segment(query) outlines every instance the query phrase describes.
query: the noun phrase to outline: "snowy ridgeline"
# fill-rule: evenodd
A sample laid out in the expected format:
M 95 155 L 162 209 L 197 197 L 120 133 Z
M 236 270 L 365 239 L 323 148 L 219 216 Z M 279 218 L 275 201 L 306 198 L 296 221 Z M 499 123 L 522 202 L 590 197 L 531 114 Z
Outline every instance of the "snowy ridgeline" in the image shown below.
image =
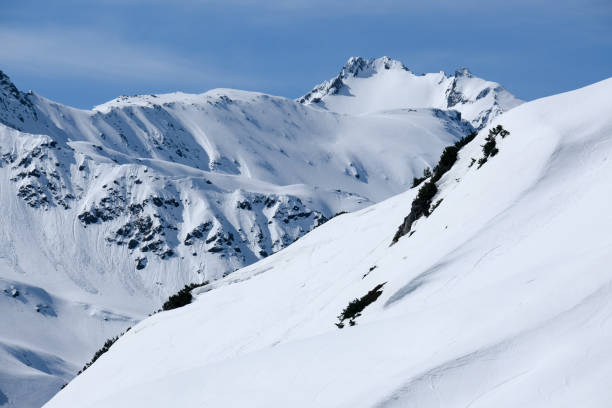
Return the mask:
M 467 74 L 414 76 L 401 63 L 384 58 L 376 60 L 350 59 L 336 83 L 343 91 L 319 96 L 319 102 L 306 95 L 301 102 L 258 93 L 221 89 L 194 96 L 180 93 L 117 98 L 88 112 L 64 106 L 32 93 L 22 93 L 0 72 L 0 250 L 0 395 L 0 406 L 39 407 L 75 374 L 108 337 L 112 337 L 156 309 L 171 294 L 190 282 L 211 281 L 277 252 L 342 211 L 355 211 L 407 190 L 423 169 L 436 163 L 441 150 L 519 102 L 498 85 Z
M 336 217 L 286 249 L 195 291 L 198 299 L 190 305 L 147 318 L 118 340 L 93 366 L 52 399 L 45 407 L 164 407 L 171 405 L 190 407 L 264 406 L 269 407 L 552 407 L 607 407 L 612 399 L 612 318 L 612 246 L 609 178 L 612 174 L 612 108 L 609 101 L 612 85 L 612 78 L 579 90 L 527 103 L 498 118 L 492 125 L 502 124 L 511 134 L 496 139 L 496 150 L 481 166 L 473 164 L 481 159 L 489 126 L 459 152 L 457 163 L 439 181 L 435 202 L 442 200 L 429 216 L 420 218 L 412 226 L 412 235 L 403 235 L 395 245 L 389 245 L 417 193 L 416 188 L 360 211 Z M 338 328 L 338 316 L 367 297 L 374 301 L 354 316 L 355 325 Z
M 297 100 L 302 103 L 322 108 L 326 110 L 351 114 L 360 114 L 408 107 L 415 108 L 426 108 L 451 109 L 458 112 L 477 129 L 485 127 L 496 116 L 523 103 L 498 84 L 475 77 L 467 68 L 458 69 L 451 77 L 442 72 L 416 75 L 400 62 L 386 57 L 375 59 L 365 59 L 358 57 L 352 57 L 336 77 L 318 85 L 309 93 Z

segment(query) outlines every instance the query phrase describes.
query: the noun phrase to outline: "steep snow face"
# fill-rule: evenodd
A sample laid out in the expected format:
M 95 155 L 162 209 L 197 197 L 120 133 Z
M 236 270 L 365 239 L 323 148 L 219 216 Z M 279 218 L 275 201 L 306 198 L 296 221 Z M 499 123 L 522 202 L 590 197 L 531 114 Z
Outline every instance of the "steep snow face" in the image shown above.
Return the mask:
M 317 86 L 309 93 L 297 100 L 304 104 L 311 104 L 327 110 L 357 115 L 382 110 L 417 108 L 453 109 L 457 111 L 476 128 L 483 128 L 498 115 L 523 103 L 498 84 L 474 76 L 465 68 L 456 71 L 453 76 L 447 76 L 444 72 L 415 75 L 400 62 L 386 57 L 375 59 L 364 59 L 360 57 L 351 57 L 336 77 Z
M 612 79 L 575 91 L 525 104 L 496 119 L 511 133 L 498 141 L 499 153 L 478 169 L 471 160 L 480 158 L 487 127 L 461 153 L 456 165 L 440 179 L 438 199 L 444 200 L 429 217 L 420 219 L 413 227 L 415 233 L 390 246 L 395 230 L 409 210 L 415 189 L 360 211 L 335 218 L 282 251 L 201 289 L 194 304 L 146 319 L 119 340 L 93 367 L 77 378 L 47 404 L 46 408 L 79 407 L 185 406 L 350 407 L 518 407 L 607 407 L 612 397 L 609 381 L 612 376 L 612 270 L 612 247 L 609 179 L 612 174 L 612 109 L 609 101 L 612 85 Z M 382 284 L 382 294 L 356 318 L 356 325 L 338 329 L 337 317 L 352 300 L 360 297 Z
M 281 250 L 340 211 L 354 211 L 406 190 L 424 167 L 433 165 L 443 148 L 474 129 L 455 112 L 432 109 L 380 111 L 369 115 L 352 116 L 314 109 L 288 99 L 257 93 L 220 89 L 197 95 L 175 94 L 122 97 L 88 111 L 66 107 L 31 93 L 21 92 L 3 75 L 0 90 L 0 258 L 0 376 L 0 403 L 13 407 L 38 407 L 61 388 L 105 341 L 160 307 L 163 300 L 187 283 L 215 279 Z

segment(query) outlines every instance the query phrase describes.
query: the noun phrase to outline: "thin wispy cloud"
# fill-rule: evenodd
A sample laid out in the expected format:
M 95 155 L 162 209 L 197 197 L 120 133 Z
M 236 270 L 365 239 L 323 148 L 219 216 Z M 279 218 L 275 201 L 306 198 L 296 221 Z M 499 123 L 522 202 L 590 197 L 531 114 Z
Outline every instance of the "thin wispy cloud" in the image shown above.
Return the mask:
M 0 59 L 4 67 L 19 66 L 21 70 L 27 70 L 51 77 L 62 76 L 98 79 L 149 81 L 174 79 L 187 80 L 193 83 L 204 83 L 231 81 L 248 84 L 248 79 L 223 72 L 199 61 L 195 63 L 181 55 L 160 47 L 133 43 L 128 40 L 112 36 L 107 32 L 74 28 L 13 28 L 1 27 L 0 32 Z
M 502 10 L 531 9 L 547 9 L 551 13 L 567 11 L 575 12 L 598 13 L 604 12 L 612 13 L 612 3 L 608 0 L 515 0 L 511 2 L 503 0 L 432 0 L 428 1 L 396 0 L 352 0 L 348 2 L 344 0 L 176 0 L 172 4 L 177 7 L 226 7 L 231 6 L 273 9 L 278 11 L 295 10 L 301 11 L 312 10 L 322 16 L 329 12 L 341 10 L 345 13 L 350 14 L 365 12 L 370 13 L 393 13 L 409 11 L 414 13 L 431 12 L 466 12 L 494 10 L 498 11 Z M 98 2 L 104 4 L 124 4 L 128 3 L 143 4 L 167 4 L 166 0 L 99 0 Z

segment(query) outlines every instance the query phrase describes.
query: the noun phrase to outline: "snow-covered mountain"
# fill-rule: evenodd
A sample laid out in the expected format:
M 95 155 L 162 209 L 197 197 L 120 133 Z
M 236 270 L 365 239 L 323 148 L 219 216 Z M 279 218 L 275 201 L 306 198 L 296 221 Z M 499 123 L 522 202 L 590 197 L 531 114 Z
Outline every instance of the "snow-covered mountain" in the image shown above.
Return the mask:
M 612 318 L 612 247 L 609 179 L 612 174 L 612 78 L 582 89 L 527 103 L 499 117 L 492 125 L 502 124 L 511 134 L 496 138 L 497 153 L 483 163 L 483 147 L 490 125 L 460 151 L 457 162 L 439 181 L 434 212 L 414 223 L 410 234 L 389 245 L 417 193 L 416 188 L 355 213 L 339 216 L 277 253 L 198 290 L 197 300 L 190 305 L 147 318 L 122 337 L 88 370 L 74 380 L 45 406 L 49 408 L 80 407 L 244 407 L 519 407 L 607 407 L 612 399 Z M 354 299 L 374 301 L 357 315 L 354 326 L 337 327 L 338 317 Z
M 431 108 L 456 110 L 477 129 L 483 128 L 496 116 L 523 103 L 497 83 L 484 80 L 471 74 L 467 68 L 458 69 L 453 76 L 447 76 L 444 72 L 416 75 L 400 62 L 386 57 L 375 59 L 365 59 L 357 56 L 349 59 L 337 76 L 316 86 L 312 91 L 297 100 L 304 104 L 311 104 L 330 111 L 346 113 L 356 115 L 378 111 L 406 108 Z
M 217 89 L 196 96 L 182 93 L 121 97 L 89 110 L 75 109 L 17 89 L 5 74 L 0 75 L 0 246 L 0 405 L 36 408 L 61 388 L 105 341 L 160 307 L 163 300 L 187 283 L 211 281 L 275 253 L 340 212 L 358 210 L 409 189 L 413 178 L 435 163 L 442 149 L 475 129 L 456 110 L 436 107 L 383 104 L 376 111 L 351 113 L 338 102 L 336 111 L 259 93 Z

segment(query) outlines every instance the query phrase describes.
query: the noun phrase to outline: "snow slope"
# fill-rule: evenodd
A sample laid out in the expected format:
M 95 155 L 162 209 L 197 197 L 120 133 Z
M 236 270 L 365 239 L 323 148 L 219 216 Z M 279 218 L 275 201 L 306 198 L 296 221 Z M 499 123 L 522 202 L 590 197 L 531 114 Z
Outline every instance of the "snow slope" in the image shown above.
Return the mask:
M 105 341 L 159 308 L 164 300 L 187 283 L 214 280 L 282 249 L 339 212 L 357 210 L 409 189 L 413 177 L 435 163 L 442 149 L 474 129 L 453 110 L 425 107 L 387 106 L 372 113 L 356 115 L 327 111 L 284 98 L 221 88 L 198 95 L 176 94 L 121 97 L 87 111 L 58 104 L 32 92 L 22 93 L 0 71 L 0 214 L 0 404 L 15 407 L 39 407 L 83 366 Z
M 458 69 L 453 76 L 448 76 L 443 72 L 418 75 L 413 73 L 400 62 L 386 57 L 375 59 L 366 59 L 358 57 L 351 57 L 336 77 L 318 85 L 309 93 L 298 99 L 301 103 L 314 105 L 330 111 L 341 112 L 356 115 L 378 111 L 403 108 L 431 108 L 456 110 L 477 129 L 481 129 L 498 115 L 519 105 L 522 101 L 513 96 L 499 84 L 476 77 L 466 68 Z
M 612 104 L 612 78 L 589 87 L 524 104 L 496 119 L 512 134 L 498 141 L 499 152 L 480 168 L 469 164 L 483 155 L 481 149 L 488 127 L 460 152 L 458 163 L 439 181 L 441 203 L 432 214 L 413 225 L 415 233 L 390 246 L 393 235 L 409 209 L 414 189 L 362 210 L 337 217 L 281 251 L 199 290 L 197 301 L 185 307 L 149 317 L 123 336 L 99 361 L 46 404 L 45 408 L 82 407 L 175 406 L 190 407 L 441 407 L 607 407 L 612 399 L 612 270 L 612 249 L 609 177 L 612 173 Z M 336 328 L 337 317 L 350 301 L 384 283 L 382 295 L 358 317 L 356 327 Z

